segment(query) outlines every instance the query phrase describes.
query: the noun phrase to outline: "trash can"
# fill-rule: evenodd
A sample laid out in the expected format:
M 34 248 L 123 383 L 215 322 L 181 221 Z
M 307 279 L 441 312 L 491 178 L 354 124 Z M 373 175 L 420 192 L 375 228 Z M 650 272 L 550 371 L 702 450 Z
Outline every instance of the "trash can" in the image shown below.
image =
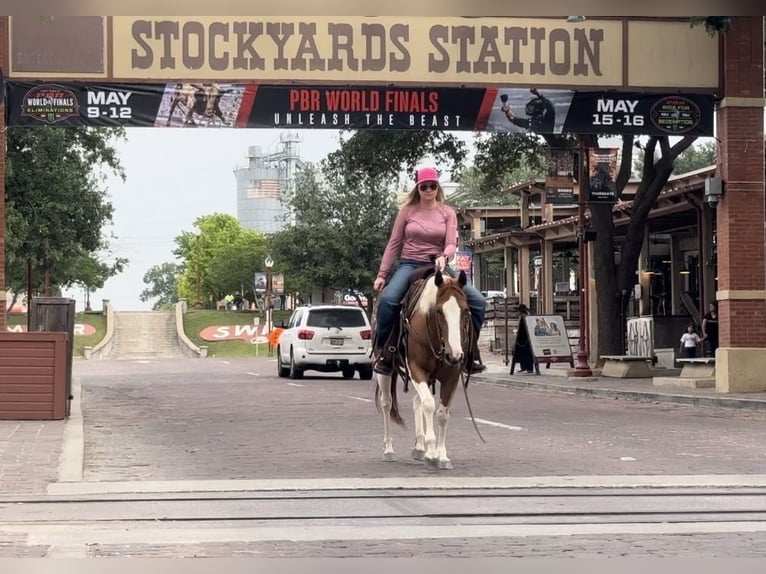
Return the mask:
M 65 298 L 43 297 L 33 297 L 29 309 L 29 332 L 64 332 L 68 334 L 67 344 L 66 379 L 66 417 L 70 414 L 72 395 L 71 389 L 75 314 L 75 300 Z

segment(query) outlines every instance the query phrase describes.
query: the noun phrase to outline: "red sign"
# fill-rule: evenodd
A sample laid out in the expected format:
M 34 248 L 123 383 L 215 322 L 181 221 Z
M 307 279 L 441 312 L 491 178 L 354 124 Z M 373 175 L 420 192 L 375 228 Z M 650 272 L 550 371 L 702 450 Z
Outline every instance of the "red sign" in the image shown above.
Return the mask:
M 213 342 L 217 341 L 238 340 L 242 340 L 253 344 L 268 342 L 265 325 L 230 325 L 228 326 L 211 326 L 204 329 L 200 332 L 200 336 L 203 340 Z
M 74 324 L 74 336 L 88 336 L 96 334 L 97 331 L 96 328 L 91 325 L 87 324 Z M 27 324 L 18 324 L 16 325 L 7 325 L 7 332 L 17 332 L 15 333 L 27 332 Z

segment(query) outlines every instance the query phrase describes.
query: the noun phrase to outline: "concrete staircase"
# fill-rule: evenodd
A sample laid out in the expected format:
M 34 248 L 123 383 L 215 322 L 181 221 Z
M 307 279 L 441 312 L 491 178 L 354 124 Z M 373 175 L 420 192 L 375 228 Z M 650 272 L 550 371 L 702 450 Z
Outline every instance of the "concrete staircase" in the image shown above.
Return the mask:
M 125 311 L 114 313 L 114 336 L 111 349 L 104 358 L 118 359 L 161 358 L 182 357 L 186 356 L 179 345 L 175 322 L 175 317 L 173 311 Z

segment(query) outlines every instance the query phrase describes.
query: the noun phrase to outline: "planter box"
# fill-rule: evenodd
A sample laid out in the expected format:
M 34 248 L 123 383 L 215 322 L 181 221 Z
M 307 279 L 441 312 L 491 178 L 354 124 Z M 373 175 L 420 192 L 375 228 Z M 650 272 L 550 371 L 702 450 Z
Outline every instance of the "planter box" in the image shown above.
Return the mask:
M 37 332 L 33 333 L 0 333 L 0 420 L 60 420 L 65 418 L 67 409 L 68 334 L 63 332 Z

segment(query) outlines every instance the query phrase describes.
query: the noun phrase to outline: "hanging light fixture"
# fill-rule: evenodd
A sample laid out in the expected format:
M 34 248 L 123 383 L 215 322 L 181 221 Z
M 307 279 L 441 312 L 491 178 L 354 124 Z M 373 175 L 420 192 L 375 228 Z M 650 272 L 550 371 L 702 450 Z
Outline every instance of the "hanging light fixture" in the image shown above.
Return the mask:
M 584 22 L 587 18 L 584 16 L 568 16 L 566 20 L 569 23 L 577 23 Z

